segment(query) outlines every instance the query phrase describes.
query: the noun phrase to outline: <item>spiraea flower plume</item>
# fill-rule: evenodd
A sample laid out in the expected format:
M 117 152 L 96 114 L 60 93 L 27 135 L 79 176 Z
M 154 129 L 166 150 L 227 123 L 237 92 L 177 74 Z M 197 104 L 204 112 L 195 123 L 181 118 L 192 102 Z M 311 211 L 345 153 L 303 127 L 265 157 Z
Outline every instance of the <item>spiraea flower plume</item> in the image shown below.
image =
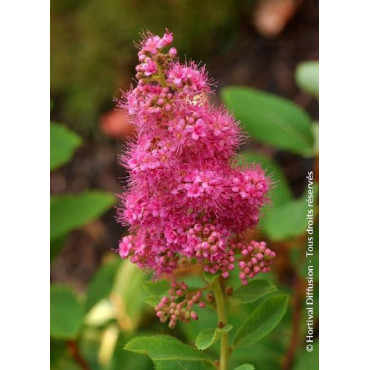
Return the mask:
M 181 266 L 195 263 L 211 274 L 219 274 L 226 279 L 234 268 L 240 268 L 239 276 L 243 284 L 260 272 L 267 272 L 275 255 L 264 243 L 248 240 L 248 231 L 257 225 L 261 208 L 268 200 L 269 179 L 258 165 L 236 168 L 234 159 L 241 136 L 238 123 L 224 108 L 216 108 L 208 103 L 207 94 L 212 93 L 212 82 L 208 77 L 206 70 L 193 62 L 182 64 L 177 57 L 177 50 L 171 46 L 166 52 L 173 40 L 173 35 L 166 30 L 162 38 L 147 32 L 139 45 L 139 63 L 136 68 L 137 85 L 118 99 L 118 107 L 127 111 L 136 127 L 137 138 L 121 158 L 122 163 L 128 170 L 130 177 L 129 188 L 121 195 L 122 203 L 118 213 L 119 222 L 130 228 L 130 234 L 122 239 L 119 245 L 119 253 L 122 258 L 129 258 L 141 268 L 153 272 L 154 278 L 173 274 Z M 172 327 L 178 319 L 188 320 L 197 316 L 189 309 L 189 300 L 202 305 L 200 292 L 184 294 L 185 289 L 176 289 L 180 283 L 174 283 L 172 296 L 186 296 L 187 305 L 179 307 L 167 297 L 157 307 L 158 315 L 162 321 L 169 319 Z

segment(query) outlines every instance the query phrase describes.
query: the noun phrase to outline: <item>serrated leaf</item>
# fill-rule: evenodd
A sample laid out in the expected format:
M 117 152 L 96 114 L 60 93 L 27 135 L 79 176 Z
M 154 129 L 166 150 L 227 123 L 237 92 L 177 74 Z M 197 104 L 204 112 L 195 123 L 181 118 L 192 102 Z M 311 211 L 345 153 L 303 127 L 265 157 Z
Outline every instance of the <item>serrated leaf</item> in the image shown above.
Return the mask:
M 115 276 L 118 268 L 120 264 L 120 260 L 115 258 L 114 260 L 102 265 L 95 274 L 87 289 L 86 294 L 86 299 L 85 310 L 88 311 L 98 302 L 102 299 L 108 296 L 112 289 L 115 280 Z
M 314 142 L 311 127 L 311 120 L 307 113 L 294 103 L 288 100 L 275 95 L 252 89 L 243 87 L 232 86 L 222 89 L 221 96 L 225 104 L 234 114 L 237 119 L 240 120 L 242 126 L 249 134 L 253 138 L 260 141 L 281 149 L 304 155 L 311 152 Z
M 201 350 L 205 350 L 213 344 L 220 338 L 221 334 L 229 332 L 233 327 L 232 325 L 227 325 L 222 328 L 211 328 L 202 330 L 198 335 L 195 342 L 196 347 Z
M 143 282 L 143 287 L 145 291 L 152 295 L 159 296 L 163 296 L 167 293 L 170 288 L 170 283 L 166 280 L 152 281 L 151 280 Z
M 52 338 L 61 339 L 73 339 L 78 336 L 83 320 L 83 308 L 79 303 L 76 296 L 72 290 L 66 286 L 53 284 L 50 290 L 50 333 Z
M 83 193 L 57 196 L 51 197 L 50 202 L 50 236 L 51 240 L 59 237 L 96 219 L 115 204 L 115 197 L 109 193 L 101 191 L 88 191 Z
M 269 196 L 272 202 L 273 206 L 277 206 L 286 202 L 292 199 L 292 193 L 291 189 L 283 172 L 279 166 L 273 160 L 266 156 L 259 153 L 246 151 L 240 153 L 238 157 L 238 163 L 242 165 L 245 161 L 250 164 L 259 164 L 263 170 L 265 170 L 267 175 L 270 176 L 275 185 L 272 188 L 269 193 Z
M 51 123 L 50 130 L 50 169 L 53 170 L 68 162 L 72 157 L 75 150 L 82 144 L 82 140 L 77 134 L 73 132 L 63 125 L 54 123 Z
M 298 65 L 296 70 L 295 77 L 297 84 L 301 89 L 314 97 L 318 99 L 319 97 L 319 61 L 306 61 L 308 62 L 303 62 Z
M 195 361 L 211 361 L 204 353 L 189 345 L 183 343 L 171 336 L 167 335 L 155 335 L 157 336 L 139 337 L 133 339 L 126 344 L 124 348 L 125 350 L 147 355 L 154 361 L 168 361 L 172 360 Z
M 255 370 L 255 367 L 253 365 L 249 364 L 245 364 L 241 365 L 235 368 L 234 370 Z
M 277 295 L 267 299 L 258 306 L 250 315 L 242 325 L 237 332 L 234 339 L 233 344 L 234 347 L 243 347 L 254 343 L 261 339 L 276 327 L 284 315 L 288 305 L 288 295 Z
M 250 303 L 255 301 L 259 299 L 265 295 L 277 290 L 275 286 L 270 282 L 266 280 L 262 280 L 256 279 L 248 283 L 248 285 L 244 285 L 238 288 L 233 294 L 231 298 L 239 300 L 242 303 Z

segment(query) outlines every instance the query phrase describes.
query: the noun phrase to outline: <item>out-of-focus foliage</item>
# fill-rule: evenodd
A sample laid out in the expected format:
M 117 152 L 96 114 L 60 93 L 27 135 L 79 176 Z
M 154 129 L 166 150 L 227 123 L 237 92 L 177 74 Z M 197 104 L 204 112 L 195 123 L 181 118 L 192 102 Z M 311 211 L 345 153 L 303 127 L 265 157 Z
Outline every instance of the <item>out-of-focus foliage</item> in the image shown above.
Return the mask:
M 64 126 L 56 123 L 51 123 L 50 130 L 50 169 L 53 170 L 66 163 L 72 158 L 74 151 L 82 144 L 82 139 L 76 134 Z
M 82 325 L 83 317 L 83 309 L 77 299 L 76 295 L 67 287 L 54 284 L 51 288 L 50 295 L 50 300 L 51 304 L 50 309 L 50 315 L 51 319 L 50 324 L 50 333 L 53 338 L 64 339 L 72 339 L 76 338 Z
M 319 62 L 313 61 L 305 62 L 298 65 L 296 72 L 296 80 L 299 87 L 304 91 L 317 98 L 319 98 Z
M 280 206 L 273 207 L 263 222 L 263 230 L 270 239 L 276 241 L 280 241 L 299 236 L 303 234 L 307 227 L 307 195 L 306 193 L 300 198 L 289 201 Z M 318 194 L 318 189 L 316 186 L 314 191 L 315 197 L 315 201 Z
M 302 351 L 298 357 L 295 365 L 293 370 L 308 370 L 319 369 L 319 345 L 318 341 L 314 341 L 313 348 L 312 352 L 310 352 Z
M 51 5 L 51 73 L 53 77 L 51 81 L 52 96 L 56 98 L 56 107 L 59 98 L 63 100 L 63 109 L 60 113 L 60 119 L 71 124 L 81 132 L 87 132 L 96 126 L 98 116 L 103 111 L 112 106 L 112 94 L 119 94 L 119 88 L 128 88 L 134 67 L 135 55 L 132 51 L 133 40 L 138 40 L 139 33 L 148 29 L 159 34 L 164 32 L 164 27 L 168 27 L 176 36 L 176 43 L 181 54 L 185 51 L 196 60 L 203 60 L 215 50 L 222 53 L 229 49 L 233 44 L 239 21 L 253 6 L 254 1 L 194 0 L 164 0 L 159 3 L 151 0 L 136 1 L 132 0 L 78 0 L 74 1 L 52 0 Z
M 99 191 L 88 191 L 81 194 L 71 194 L 51 197 L 50 205 L 51 218 L 50 222 L 51 238 L 52 240 L 88 223 L 97 218 L 107 210 L 112 207 L 115 202 L 114 196 L 108 193 Z
M 311 121 L 307 113 L 291 101 L 282 98 L 275 95 L 243 87 L 227 87 L 222 90 L 222 97 L 225 103 L 228 107 L 241 122 L 242 127 L 255 139 L 284 150 L 289 150 L 295 153 L 304 154 L 311 151 L 313 146 L 314 141 L 310 125 Z

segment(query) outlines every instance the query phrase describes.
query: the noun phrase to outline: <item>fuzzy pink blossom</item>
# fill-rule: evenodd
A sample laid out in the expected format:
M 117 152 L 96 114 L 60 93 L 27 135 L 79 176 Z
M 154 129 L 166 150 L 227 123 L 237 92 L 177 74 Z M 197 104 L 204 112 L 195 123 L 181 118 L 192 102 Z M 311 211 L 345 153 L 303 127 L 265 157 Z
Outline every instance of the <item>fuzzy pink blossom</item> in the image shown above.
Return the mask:
M 128 190 L 121 195 L 121 206 L 118 212 L 118 220 L 125 226 L 129 226 L 130 235 L 121 240 L 118 251 L 122 258 L 129 258 L 141 268 L 153 272 L 156 279 L 163 274 L 170 274 L 181 265 L 197 262 L 208 273 L 219 274 L 226 279 L 234 268 L 239 268 L 239 275 L 243 284 L 260 272 L 267 272 L 275 255 L 265 244 L 248 240 L 246 231 L 256 226 L 259 219 L 260 208 L 268 202 L 269 179 L 258 165 L 243 168 L 235 167 L 234 159 L 241 136 L 239 125 L 226 109 L 212 106 L 206 100 L 195 98 L 211 92 L 209 80 L 204 66 L 200 68 L 194 61 L 183 65 L 177 59 L 177 51 L 172 46 L 167 53 L 162 50 L 173 42 L 173 35 L 167 31 L 162 37 L 147 33 L 139 45 L 139 64 L 136 68 L 137 86 L 125 93 L 118 101 L 118 107 L 127 111 L 136 127 L 137 137 L 122 156 L 121 161 L 130 174 Z M 164 299 L 157 308 L 158 316 L 162 321 L 168 319 L 172 328 L 178 319 L 188 320 L 195 317 L 190 308 L 177 314 L 172 300 Z M 180 291 L 172 295 L 173 299 L 185 295 L 188 301 L 191 297 Z M 200 298 L 198 292 L 193 302 L 199 302 Z

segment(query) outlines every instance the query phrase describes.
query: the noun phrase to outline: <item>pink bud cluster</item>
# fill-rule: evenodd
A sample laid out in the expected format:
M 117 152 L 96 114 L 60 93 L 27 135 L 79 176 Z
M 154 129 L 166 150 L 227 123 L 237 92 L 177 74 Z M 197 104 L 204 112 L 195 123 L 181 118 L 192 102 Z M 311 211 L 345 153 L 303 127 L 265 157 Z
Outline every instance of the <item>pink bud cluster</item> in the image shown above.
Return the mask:
M 193 309 L 194 304 L 198 304 L 201 308 L 205 307 L 205 303 L 201 301 L 202 295 L 202 291 L 189 291 L 186 283 L 173 281 L 171 284 L 171 288 L 169 291 L 169 297 L 164 296 L 155 308 L 157 317 L 164 323 L 169 319 L 169 327 L 174 328 L 178 320 L 188 323 L 191 320 L 198 320 L 198 317 L 196 313 Z
M 269 272 L 272 261 L 277 254 L 270 249 L 266 247 L 266 242 L 261 242 L 252 241 L 246 245 L 242 242 L 231 242 L 231 249 L 240 255 L 241 257 L 238 261 L 238 265 L 240 270 L 239 277 L 241 280 L 242 284 L 246 285 L 248 282 L 247 278 L 252 278 L 260 272 Z
M 258 165 L 240 168 L 236 167 L 233 159 L 240 141 L 241 135 L 238 123 L 225 109 L 212 106 L 204 97 L 211 92 L 211 83 L 204 68 L 193 63 L 181 64 L 177 58 L 177 50 L 171 47 L 167 53 L 163 50 L 172 43 L 173 35 L 167 31 L 163 37 L 146 34 L 140 44 L 139 63 L 136 69 L 137 86 L 126 93 L 118 101 L 118 107 L 127 111 L 136 127 L 137 137 L 120 159 L 130 174 L 128 190 L 121 195 L 122 203 L 118 212 L 118 219 L 125 226 L 130 226 L 130 235 L 123 238 L 119 246 L 119 253 L 122 258 L 129 258 L 141 268 L 152 271 L 155 277 L 171 273 L 183 263 L 198 263 L 210 274 L 220 273 L 225 279 L 236 266 L 241 268 L 241 280 L 245 283 L 247 278 L 259 272 L 267 272 L 274 254 L 261 243 L 251 242 L 240 237 L 247 230 L 255 227 L 259 219 L 260 208 L 268 202 L 269 179 Z M 172 320 L 173 301 L 165 299 L 158 312 Z

